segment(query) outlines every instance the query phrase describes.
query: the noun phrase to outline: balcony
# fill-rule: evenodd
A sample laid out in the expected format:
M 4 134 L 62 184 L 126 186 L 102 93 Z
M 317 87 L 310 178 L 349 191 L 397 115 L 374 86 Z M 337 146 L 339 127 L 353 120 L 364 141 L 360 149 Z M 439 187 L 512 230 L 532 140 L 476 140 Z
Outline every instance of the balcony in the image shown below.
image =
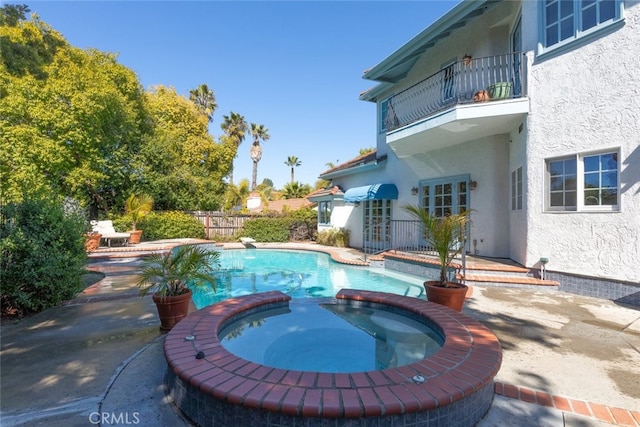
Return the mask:
M 467 57 L 451 65 L 387 99 L 385 122 L 387 133 L 387 142 L 399 157 L 453 145 L 492 135 L 510 132 L 528 113 L 529 105 L 526 93 L 524 58 L 521 52 L 472 59 Z

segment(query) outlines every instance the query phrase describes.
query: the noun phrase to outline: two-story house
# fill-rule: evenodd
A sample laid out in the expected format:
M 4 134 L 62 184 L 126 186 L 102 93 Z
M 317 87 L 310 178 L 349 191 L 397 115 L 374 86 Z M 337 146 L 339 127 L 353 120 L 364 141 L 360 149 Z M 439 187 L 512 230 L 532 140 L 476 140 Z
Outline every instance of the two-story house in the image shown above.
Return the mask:
M 351 245 L 371 252 L 408 245 L 415 236 L 403 232 L 399 225 L 410 218 L 402 206 L 415 203 L 437 216 L 472 209 L 466 252 L 473 255 L 508 258 L 535 271 L 545 264 L 548 278 L 558 281 L 564 290 L 640 304 L 640 2 L 616 0 L 564 0 L 518 1 L 475 0 L 462 2 L 364 74 L 364 78 L 377 83 L 359 98 L 377 105 L 377 151 L 320 174 L 343 191 L 325 197 L 324 227 L 349 228 Z

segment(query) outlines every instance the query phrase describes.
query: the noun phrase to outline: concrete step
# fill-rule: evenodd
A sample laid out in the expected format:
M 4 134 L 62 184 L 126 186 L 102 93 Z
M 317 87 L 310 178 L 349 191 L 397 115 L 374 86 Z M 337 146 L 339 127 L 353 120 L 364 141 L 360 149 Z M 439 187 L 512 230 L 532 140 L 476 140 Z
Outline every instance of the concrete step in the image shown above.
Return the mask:
M 559 286 L 559 282 L 548 280 L 544 280 L 537 278 L 523 275 L 489 274 L 475 274 L 467 272 L 466 276 L 464 277 L 466 285 L 495 286 L 531 287 L 545 287 L 556 288 Z
M 464 282 L 469 285 L 490 286 L 519 287 L 527 288 L 530 287 L 540 287 L 557 288 L 560 283 L 548 280 L 543 280 L 534 276 L 538 274 L 525 267 L 518 265 L 509 260 L 502 262 L 498 260 L 488 259 L 472 259 L 467 258 L 466 267 L 466 277 L 462 278 L 462 266 L 458 259 L 453 265 L 459 270 L 457 276 L 459 280 L 467 279 Z M 388 251 L 380 255 L 398 261 L 435 266 L 439 265 L 439 261 L 435 258 L 416 254 L 396 251 Z

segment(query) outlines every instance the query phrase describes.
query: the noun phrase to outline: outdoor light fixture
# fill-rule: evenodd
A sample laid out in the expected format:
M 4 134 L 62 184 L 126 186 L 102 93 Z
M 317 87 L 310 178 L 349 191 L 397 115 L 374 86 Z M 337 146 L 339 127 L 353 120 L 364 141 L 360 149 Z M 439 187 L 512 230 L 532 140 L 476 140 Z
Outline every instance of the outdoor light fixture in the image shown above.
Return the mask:
M 469 181 L 469 187 L 471 190 L 475 190 L 477 187 L 477 181 L 473 180 Z
M 411 193 L 413 195 L 417 195 L 418 193 L 418 188 L 414 186 L 413 188 L 412 186 Z
M 549 258 L 547 257 L 542 257 L 540 258 L 541 268 L 541 279 L 544 280 L 545 280 L 545 269 L 546 265 L 549 261 Z

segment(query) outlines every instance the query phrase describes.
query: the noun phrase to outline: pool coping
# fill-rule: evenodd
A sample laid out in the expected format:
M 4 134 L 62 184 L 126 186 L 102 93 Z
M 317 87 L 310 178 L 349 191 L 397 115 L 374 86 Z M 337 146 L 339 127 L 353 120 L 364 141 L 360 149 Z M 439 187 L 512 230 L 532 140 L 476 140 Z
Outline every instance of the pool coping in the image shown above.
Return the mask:
M 250 409 L 273 412 L 293 417 L 350 418 L 389 416 L 426 411 L 451 405 L 485 389 L 493 390 L 493 380 L 500 367 L 502 356 L 501 346 L 496 336 L 479 322 L 465 315 L 427 301 L 387 293 L 344 289 L 335 296 L 337 300 L 385 304 L 424 317 L 441 329 L 445 338 L 442 348 L 430 357 L 405 366 L 377 371 L 350 373 L 323 373 L 298 371 L 267 367 L 237 357 L 223 347 L 218 337 L 218 331 L 232 317 L 248 310 L 271 304 L 288 304 L 290 297 L 278 291 L 260 293 L 226 300 L 195 312 L 177 324 L 165 339 L 164 350 L 169 369 L 180 381 L 215 399 Z M 422 383 L 415 380 L 417 375 L 425 379 Z

